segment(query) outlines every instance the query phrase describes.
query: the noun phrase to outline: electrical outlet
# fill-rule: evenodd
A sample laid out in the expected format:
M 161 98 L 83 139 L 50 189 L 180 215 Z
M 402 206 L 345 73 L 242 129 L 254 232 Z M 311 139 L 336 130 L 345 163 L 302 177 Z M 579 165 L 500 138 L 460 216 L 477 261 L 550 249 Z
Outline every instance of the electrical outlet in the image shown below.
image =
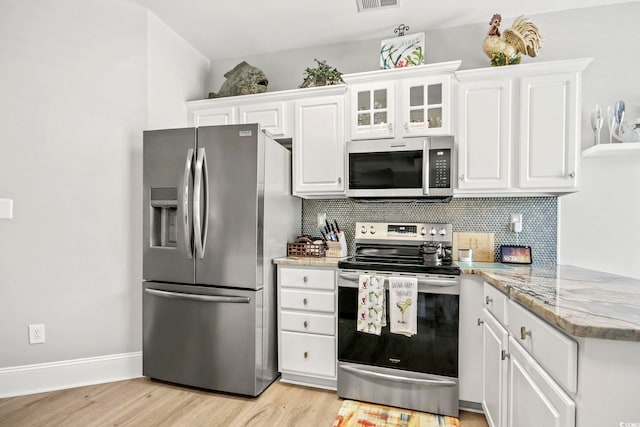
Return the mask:
M 521 213 L 513 214 L 514 213 L 510 214 L 510 229 L 512 232 L 519 233 L 522 231 L 522 221 L 523 221 Z
M 317 213 L 317 227 L 321 228 L 325 226 L 326 217 L 326 213 Z
M 29 344 L 45 343 L 45 324 L 34 324 L 29 326 Z

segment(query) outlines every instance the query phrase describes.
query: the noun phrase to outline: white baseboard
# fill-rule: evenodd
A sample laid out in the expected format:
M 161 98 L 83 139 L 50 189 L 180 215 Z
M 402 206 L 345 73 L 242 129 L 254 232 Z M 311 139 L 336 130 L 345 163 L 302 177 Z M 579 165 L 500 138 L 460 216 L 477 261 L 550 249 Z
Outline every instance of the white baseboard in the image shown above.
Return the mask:
M 70 388 L 142 377 L 142 352 L 127 353 L 46 363 L 5 368 L 0 368 L 0 398 L 24 395 Z

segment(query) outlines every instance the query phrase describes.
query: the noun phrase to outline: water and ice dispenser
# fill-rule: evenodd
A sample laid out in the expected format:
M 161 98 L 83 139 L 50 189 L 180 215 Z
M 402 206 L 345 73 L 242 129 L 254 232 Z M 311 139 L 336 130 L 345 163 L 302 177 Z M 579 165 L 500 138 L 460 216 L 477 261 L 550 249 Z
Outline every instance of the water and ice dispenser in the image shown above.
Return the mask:
M 151 211 L 150 232 L 151 241 L 150 243 L 152 247 L 177 247 L 176 229 L 177 217 L 177 211 L 178 189 L 174 187 L 168 188 L 151 188 L 150 193 L 150 207 Z

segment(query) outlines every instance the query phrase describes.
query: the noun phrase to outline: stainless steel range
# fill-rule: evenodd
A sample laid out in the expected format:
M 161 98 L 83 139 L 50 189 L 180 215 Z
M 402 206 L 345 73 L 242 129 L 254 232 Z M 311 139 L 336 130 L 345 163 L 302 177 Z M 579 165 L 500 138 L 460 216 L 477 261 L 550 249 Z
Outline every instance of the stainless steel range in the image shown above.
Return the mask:
M 339 261 L 338 296 L 339 315 L 338 338 L 338 393 L 339 397 L 458 417 L 458 346 L 460 270 L 451 260 L 452 224 L 418 223 L 356 223 L 356 255 Z M 366 276 L 375 276 L 384 280 L 386 313 L 390 313 L 389 298 L 389 279 L 396 281 L 409 278 L 417 280 L 416 333 L 410 336 L 391 332 L 391 320 L 387 317 L 386 326 L 382 326 L 379 335 L 358 331 L 357 322 L 359 300 L 359 285 Z

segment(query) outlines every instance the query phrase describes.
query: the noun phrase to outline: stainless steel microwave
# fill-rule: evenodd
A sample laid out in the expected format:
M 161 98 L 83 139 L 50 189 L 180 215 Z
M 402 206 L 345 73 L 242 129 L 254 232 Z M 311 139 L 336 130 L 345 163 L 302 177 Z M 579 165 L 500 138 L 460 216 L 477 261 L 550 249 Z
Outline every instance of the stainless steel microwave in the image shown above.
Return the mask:
M 347 196 L 352 198 L 379 199 L 408 198 L 429 199 L 449 201 L 453 194 L 454 159 L 453 146 L 454 148 L 453 136 L 396 140 L 347 141 L 346 161 L 348 170 Z

